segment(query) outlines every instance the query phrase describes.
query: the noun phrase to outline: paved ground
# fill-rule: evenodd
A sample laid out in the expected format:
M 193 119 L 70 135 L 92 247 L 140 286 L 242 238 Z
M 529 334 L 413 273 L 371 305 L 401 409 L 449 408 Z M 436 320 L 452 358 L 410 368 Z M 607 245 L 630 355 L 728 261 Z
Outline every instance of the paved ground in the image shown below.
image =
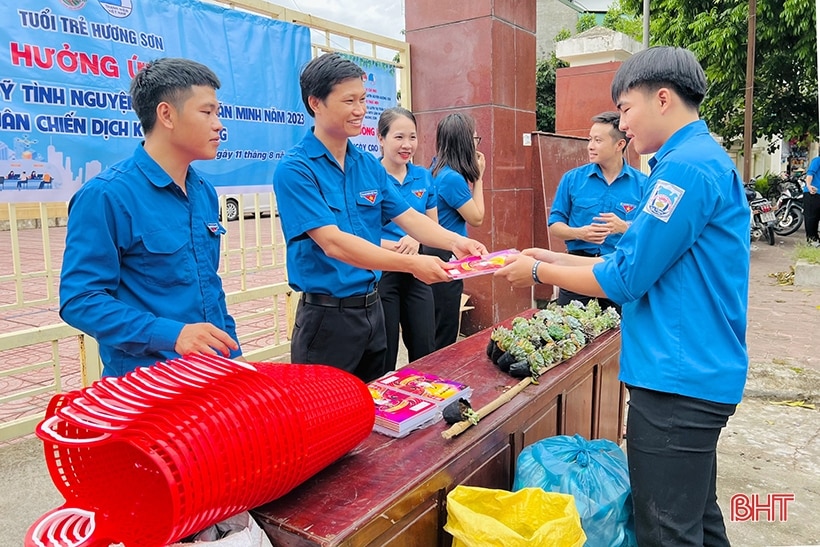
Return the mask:
M 820 352 L 814 343 L 820 324 L 820 288 L 811 290 L 779 285 L 768 275 L 789 270 L 793 245 L 801 239 L 798 235 L 779 239 L 776 246 L 756 245 L 752 254 L 748 341 L 751 359 L 751 368 L 745 398 L 723 435 L 719 447 L 719 499 L 724 510 L 732 544 L 738 547 L 820 545 L 820 524 L 817 507 L 820 502 L 820 422 L 817 411 L 800 405 L 820 405 Z M 61 504 L 63 500 L 52 484 L 45 467 L 41 442 L 30 437 L 0 447 L 0 545 L 21 545 L 28 526 L 42 514 Z M 764 510 L 751 511 L 757 518 L 744 521 L 730 522 L 733 496 L 737 515 L 749 514 L 753 501 L 775 501 L 773 515 Z M 769 495 L 785 495 L 773 500 Z M 779 511 L 785 503 L 786 512 Z

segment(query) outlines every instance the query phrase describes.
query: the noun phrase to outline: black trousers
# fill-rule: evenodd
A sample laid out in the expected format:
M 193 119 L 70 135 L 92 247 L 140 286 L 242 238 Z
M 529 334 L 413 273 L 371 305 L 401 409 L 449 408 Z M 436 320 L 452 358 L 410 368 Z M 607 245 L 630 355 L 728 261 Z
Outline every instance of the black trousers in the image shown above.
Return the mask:
M 722 514 L 717 503 L 716 490 L 716 446 L 721 430 L 735 410 L 736 405 L 724 404 L 637 388 L 629 387 L 630 396 L 627 423 L 627 455 L 632 491 L 637 541 L 640 547 L 677 547 L 681 546 L 716 547 L 729 546 Z
M 434 351 L 435 347 L 435 310 L 432 290 L 430 286 L 416 278 L 411 274 L 403 272 L 384 272 L 378 287 L 384 314 L 387 343 L 386 370 L 394 370 L 396 366 L 400 330 L 405 347 L 408 352 L 408 360 L 412 362 Z
M 436 327 L 435 338 L 435 350 L 441 349 L 456 342 L 459 334 L 461 299 L 463 292 L 463 280 L 455 280 L 448 282 L 436 283 L 431 286 L 434 298 Z
M 559 287 L 559 293 L 557 303 L 562 306 L 570 303 L 571 301 L 576 300 L 586 305 L 591 300 L 595 298 L 590 296 L 579 294 Z M 597 298 L 601 307 L 603 309 L 611 307 L 615 309 L 620 315 L 621 311 L 621 307 L 609 299 L 603 298 Z M 568 251 L 568 253 L 578 256 L 593 257 L 597 257 L 601 255 L 597 254 L 593 254 L 583 251 Z
M 820 193 L 812 194 L 805 192 L 803 196 L 804 217 L 806 236 L 808 241 L 816 241 L 820 240 L 818 233 L 818 224 L 820 224 Z
M 383 309 L 378 301 L 367 307 L 352 308 L 336 307 L 325 307 L 300 302 L 297 309 L 291 344 L 291 359 L 293 363 L 304 364 L 323 364 L 333 366 L 350 372 L 366 383 L 386 374 L 385 361 L 387 350 Z
M 463 291 L 463 280 L 455 280 L 454 281 L 437 283 L 431 285 L 434 299 L 436 328 L 435 335 L 435 350 L 441 349 L 456 342 L 458 337 L 460 320 L 461 298 Z M 447 263 L 453 255 L 451 251 L 422 246 L 421 253 L 438 257 Z

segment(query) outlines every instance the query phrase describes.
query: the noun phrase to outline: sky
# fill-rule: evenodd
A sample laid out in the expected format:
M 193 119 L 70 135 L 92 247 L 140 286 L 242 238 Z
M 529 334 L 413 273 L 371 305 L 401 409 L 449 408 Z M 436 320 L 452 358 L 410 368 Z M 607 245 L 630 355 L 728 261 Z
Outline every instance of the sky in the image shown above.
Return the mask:
M 404 0 L 272 0 L 275 4 L 335 22 L 399 40 L 405 39 L 401 33 L 404 28 Z

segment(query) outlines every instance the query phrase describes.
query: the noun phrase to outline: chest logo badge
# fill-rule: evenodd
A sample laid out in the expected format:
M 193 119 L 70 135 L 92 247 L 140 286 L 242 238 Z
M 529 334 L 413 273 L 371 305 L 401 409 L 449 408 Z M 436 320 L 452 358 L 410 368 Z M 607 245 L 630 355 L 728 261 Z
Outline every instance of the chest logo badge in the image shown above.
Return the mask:
M 370 190 L 372 191 L 368 191 L 360 192 L 359 196 L 371 203 L 375 203 L 378 193 L 376 190 Z

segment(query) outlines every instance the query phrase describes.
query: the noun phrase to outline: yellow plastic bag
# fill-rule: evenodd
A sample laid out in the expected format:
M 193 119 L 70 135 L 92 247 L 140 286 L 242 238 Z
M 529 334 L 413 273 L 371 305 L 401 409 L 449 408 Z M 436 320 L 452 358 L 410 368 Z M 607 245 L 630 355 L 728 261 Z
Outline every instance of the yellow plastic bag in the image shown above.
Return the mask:
M 522 546 L 582 547 L 586 540 L 575 504 L 573 496 L 545 491 L 539 488 L 526 488 L 514 493 L 508 491 L 466 486 L 458 486 L 447 495 L 448 519 L 444 529 L 454 537 L 453 547 L 517 547 Z

